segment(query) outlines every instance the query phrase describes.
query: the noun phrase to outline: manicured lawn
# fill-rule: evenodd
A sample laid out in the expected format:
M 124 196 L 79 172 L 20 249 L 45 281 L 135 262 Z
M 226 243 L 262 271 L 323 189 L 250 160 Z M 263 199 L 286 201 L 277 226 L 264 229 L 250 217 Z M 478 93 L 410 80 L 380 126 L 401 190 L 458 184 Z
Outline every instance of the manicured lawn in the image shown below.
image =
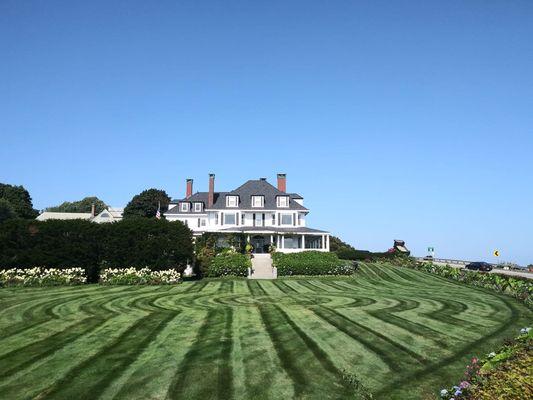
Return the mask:
M 429 399 L 442 385 L 457 382 L 469 357 L 491 351 L 506 337 L 515 335 L 520 328 L 531 323 L 532 313 L 513 299 L 483 290 L 466 287 L 417 271 L 384 266 L 362 267 L 355 278 L 279 279 L 275 281 L 220 280 L 189 282 L 176 286 L 142 287 L 105 287 L 90 285 L 81 287 L 0 289 L 0 399 L 231 399 L 324 399 L 357 398 L 346 376 L 355 377 L 379 399 Z

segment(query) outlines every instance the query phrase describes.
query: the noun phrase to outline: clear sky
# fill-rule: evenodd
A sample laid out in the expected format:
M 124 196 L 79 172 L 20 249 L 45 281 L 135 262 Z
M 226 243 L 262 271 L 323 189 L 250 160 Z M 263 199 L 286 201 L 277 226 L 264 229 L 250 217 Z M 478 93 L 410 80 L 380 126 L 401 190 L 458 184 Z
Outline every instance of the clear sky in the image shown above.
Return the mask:
M 194 178 L 194 190 L 207 190 L 207 173 L 215 173 L 217 190 L 231 190 L 248 179 L 267 177 L 274 184 L 277 172 L 288 173 L 288 190 L 302 194 L 311 212 L 308 225 L 329 230 L 360 249 L 386 250 L 395 238 L 404 239 L 415 254 L 424 255 L 427 246 L 435 246 L 437 256 L 492 260 L 491 251 L 499 249 L 505 262 L 533 263 L 533 2 L 529 0 L 311 1 L 38 1 L 0 0 L 0 182 L 25 185 L 38 209 L 95 194 L 111 205 L 124 206 L 134 194 L 151 187 L 164 189 L 174 198 L 184 195 L 186 177 Z

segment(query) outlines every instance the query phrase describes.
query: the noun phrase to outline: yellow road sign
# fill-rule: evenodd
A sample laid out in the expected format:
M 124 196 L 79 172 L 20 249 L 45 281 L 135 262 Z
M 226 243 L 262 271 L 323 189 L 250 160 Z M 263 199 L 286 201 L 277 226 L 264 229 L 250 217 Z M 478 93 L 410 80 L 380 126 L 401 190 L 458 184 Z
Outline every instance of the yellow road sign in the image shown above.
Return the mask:
M 495 250 L 493 253 L 493 254 L 495 257 L 499 257 L 500 255 L 500 254 L 499 250 Z

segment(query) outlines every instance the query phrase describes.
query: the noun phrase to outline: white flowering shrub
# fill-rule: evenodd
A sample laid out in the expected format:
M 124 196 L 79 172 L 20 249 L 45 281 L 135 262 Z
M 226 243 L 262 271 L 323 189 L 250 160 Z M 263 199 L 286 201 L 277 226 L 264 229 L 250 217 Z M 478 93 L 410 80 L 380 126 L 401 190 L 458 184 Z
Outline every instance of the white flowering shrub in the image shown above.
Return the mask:
M 140 285 L 145 284 L 150 285 L 173 284 L 179 283 L 181 275 L 178 271 L 173 269 L 158 271 L 153 271 L 148 268 L 137 269 L 133 267 L 128 268 L 108 268 L 101 271 L 100 276 L 100 284 L 117 285 Z
M 66 268 L 62 269 L 38 267 L 27 269 L 13 268 L 0 270 L 0 286 L 47 286 L 70 285 L 77 285 L 86 283 L 87 279 L 83 268 Z

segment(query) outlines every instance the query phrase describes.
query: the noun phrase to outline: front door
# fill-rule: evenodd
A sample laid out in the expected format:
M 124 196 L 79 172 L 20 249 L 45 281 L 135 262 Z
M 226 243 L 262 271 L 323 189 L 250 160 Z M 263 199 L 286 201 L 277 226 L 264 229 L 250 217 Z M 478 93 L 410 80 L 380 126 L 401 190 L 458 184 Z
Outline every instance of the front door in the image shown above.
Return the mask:
M 264 253 L 265 242 L 265 238 L 262 236 L 257 235 L 259 236 L 253 236 L 251 239 L 251 243 L 253 247 L 253 252 L 256 253 Z

